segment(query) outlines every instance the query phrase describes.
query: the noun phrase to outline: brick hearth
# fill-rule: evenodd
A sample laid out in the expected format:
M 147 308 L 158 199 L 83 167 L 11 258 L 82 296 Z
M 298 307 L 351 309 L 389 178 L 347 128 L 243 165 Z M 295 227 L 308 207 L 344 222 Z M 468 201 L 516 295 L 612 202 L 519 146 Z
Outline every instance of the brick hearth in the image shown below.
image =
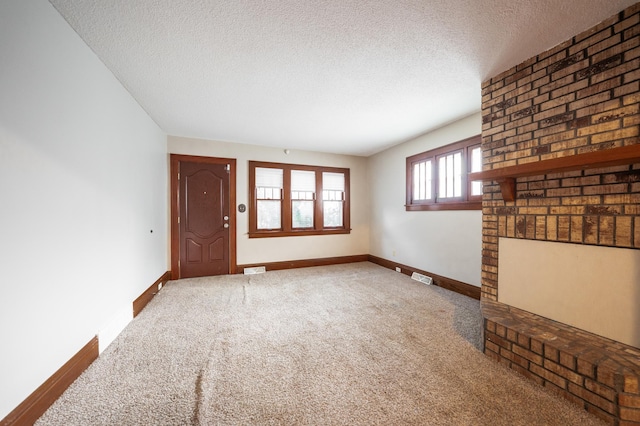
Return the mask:
M 485 344 L 485 354 L 539 384 L 553 389 L 566 398 L 582 406 L 590 412 L 614 424 L 620 419 L 622 424 L 632 425 L 640 421 L 640 349 L 592 334 L 495 301 L 483 299 L 481 303 L 484 320 Z

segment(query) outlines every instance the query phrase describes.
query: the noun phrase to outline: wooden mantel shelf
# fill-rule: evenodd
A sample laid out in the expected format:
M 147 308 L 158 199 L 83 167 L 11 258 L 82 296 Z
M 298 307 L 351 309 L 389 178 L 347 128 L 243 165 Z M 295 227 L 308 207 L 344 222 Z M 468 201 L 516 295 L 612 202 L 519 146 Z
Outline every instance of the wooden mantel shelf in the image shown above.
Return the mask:
M 629 164 L 640 163 L 640 144 L 632 145 L 608 149 L 581 154 L 545 160 L 478 172 L 468 174 L 470 181 L 494 181 L 499 183 L 504 201 L 514 201 L 516 197 L 516 186 L 515 179 L 519 177 L 534 176 L 553 173 Z

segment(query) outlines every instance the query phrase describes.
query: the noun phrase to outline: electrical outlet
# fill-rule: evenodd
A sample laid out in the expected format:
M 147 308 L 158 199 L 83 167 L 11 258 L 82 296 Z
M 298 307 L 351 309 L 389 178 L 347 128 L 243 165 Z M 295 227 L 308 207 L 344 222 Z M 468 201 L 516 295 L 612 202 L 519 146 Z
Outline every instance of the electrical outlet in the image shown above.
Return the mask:
M 395 267 L 395 271 L 398 272 L 402 273 L 400 272 L 402 272 L 400 267 Z

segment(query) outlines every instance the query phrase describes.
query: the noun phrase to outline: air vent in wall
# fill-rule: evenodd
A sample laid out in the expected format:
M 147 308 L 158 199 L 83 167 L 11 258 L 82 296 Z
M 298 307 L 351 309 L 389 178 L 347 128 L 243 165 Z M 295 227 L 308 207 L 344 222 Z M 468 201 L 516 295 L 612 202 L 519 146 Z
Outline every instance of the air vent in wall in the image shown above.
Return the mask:
M 432 278 L 422 274 L 415 272 L 414 271 L 411 277 L 411 278 L 415 280 L 423 283 L 429 285 L 431 285 L 433 280 Z

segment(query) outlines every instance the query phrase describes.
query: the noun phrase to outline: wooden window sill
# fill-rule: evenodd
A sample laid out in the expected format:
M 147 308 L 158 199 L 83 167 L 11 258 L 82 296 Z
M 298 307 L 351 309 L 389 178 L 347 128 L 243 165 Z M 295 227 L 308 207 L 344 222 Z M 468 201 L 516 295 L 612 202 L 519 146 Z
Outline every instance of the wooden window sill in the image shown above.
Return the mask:
M 405 205 L 405 211 L 432 211 L 455 210 L 482 210 L 482 201 L 462 201 L 460 202 L 445 202 L 425 204 L 417 204 Z
M 303 236 L 328 235 L 349 234 L 351 230 L 349 229 L 329 229 L 327 230 L 313 230 L 291 231 L 271 231 L 249 232 L 249 238 L 261 238 L 280 237 Z

